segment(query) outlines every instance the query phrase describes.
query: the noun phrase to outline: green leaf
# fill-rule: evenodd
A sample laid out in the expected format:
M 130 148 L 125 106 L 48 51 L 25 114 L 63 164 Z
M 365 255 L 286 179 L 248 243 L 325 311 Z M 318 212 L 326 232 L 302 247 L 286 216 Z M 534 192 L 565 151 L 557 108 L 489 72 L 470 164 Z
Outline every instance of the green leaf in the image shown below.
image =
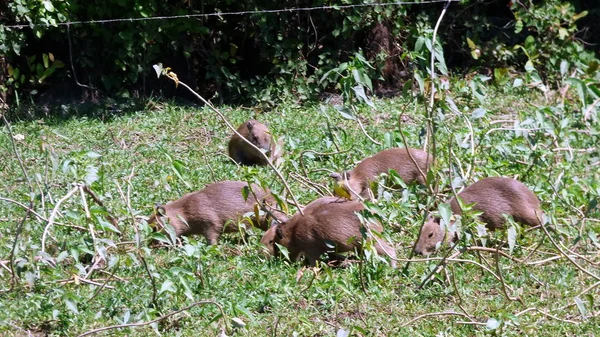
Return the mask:
M 587 320 L 588 312 L 582 300 L 577 296 L 575 296 L 574 299 L 576 305 L 581 315 L 583 320 Z
M 47 0 L 45 0 L 44 2 L 43 0 L 44 7 L 47 11 L 52 12 L 55 10 L 55 9 L 51 1 Z
M 528 60 L 525 65 L 525 68 L 526 72 L 530 73 L 531 72 L 535 71 L 535 68 L 532 61 L 530 60 Z
M 76 302 L 73 301 L 69 299 L 65 299 L 65 303 L 68 309 L 72 311 L 73 313 L 77 314 L 79 313 L 78 310 Z
M 478 119 L 484 117 L 487 112 L 487 110 L 483 108 L 476 108 L 472 113 L 472 118 L 474 119 Z
M 176 288 L 174 284 L 171 280 L 167 279 L 162 285 L 160 291 L 159 289 L 159 294 L 161 294 L 165 292 L 176 293 Z
M 153 69 L 154 69 L 157 75 L 157 78 L 161 78 L 160 77 L 162 73 L 163 69 L 162 63 L 158 63 L 153 65 Z
M 467 42 L 470 49 L 475 49 L 476 47 L 475 43 L 469 38 L 467 36 Z
M 515 33 L 520 33 L 522 30 L 524 26 L 523 21 L 521 20 L 517 20 L 517 21 L 515 25 Z
M 487 322 L 486 323 L 486 329 L 491 331 L 495 330 L 500 326 L 500 322 L 494 318 L 489 318 Z
M 48 54 L 44 53 L 42 55 L 44 67 L 47 68 L 49 67 L 49 59 Z
M 446 203 L 443 203 L 438 206 L 438 207 L 441 217 L 445 225 L 447 225 L 450 223 L 452 215 L 452 211 L 450 205 Z
M 563 40 L 569 35 L 567 30 L 566 29 L 561 27 L 559 30 L 559 37 L 562 41 Z
M 585 11 L 580 12 L 582 13 L 577 14 L 572 17 L 573 21 L 575 21 L 579 20 L 579 19 L 584 17 L 587 16 L 588 12 L 587 10 Z
M 509 253 L 512 255 L 514 247 L 516 243 L 517 233 L 516 228 L 514 224 L 512 224 L 508 227 L 507 231 L 507 235 L 509 247 Z

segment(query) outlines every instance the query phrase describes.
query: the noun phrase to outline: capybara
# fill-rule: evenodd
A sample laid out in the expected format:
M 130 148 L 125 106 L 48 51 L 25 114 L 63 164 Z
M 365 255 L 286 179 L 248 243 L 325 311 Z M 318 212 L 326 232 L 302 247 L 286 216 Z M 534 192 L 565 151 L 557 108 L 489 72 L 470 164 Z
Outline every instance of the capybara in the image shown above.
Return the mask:
M 538 216 L 542 215 L 539 201 L 535 194 L 522 183 L 511 178 L 499 177 L 489 177 L 478 181 L 464 189 L 458 196 L 466 203 L 475 203 L 472 209 L 483 212 L 478 218 L 491 230 L 503 227 L 506 220 L 504 215 L 511 215 L 515 221 L 532 227 L 539 225 Z M 435 251 L 438 243 L 450 242 L 456 239 L 456 235 L 448 235 L 440 228 L 440 218 L 430 217 L 423 226 L 415 250 L 419 254 L 428 255 Z M 461 215 L 461 210 L 455 197 L 449 201 L 453 213 Z
M 351 171 L 340 174 L 336 173 L 329 175 L 336 180 L 336 184 L 341 185 L 346 192 L 354 199 L 357 195 L 363 198 L 369 198 L 370 185 L 380 174 L 385 173 L 392 169 L 395 170 L 405 183 L 409 183 L 418 182 L 420 185 L 425 183 L 424 179 L 419 171 L 419 167 L 426 176 L 429 167 L 433 161 L 433 157 L 426 152 L 418 149 L 394 148 L 390 148 L 382 151 L 374 155 L 363 160 Z M 410 158 L 409 151 L 418 166 L 418 168 Z M 339 196 L 343 196 L 336 192 Z
M 264 152 L 267 157 L 273 162 L 278 155 L 275 142 L 272 142 L 272 138 L 267 126 L 255 120 L 248 120 L 239 126 L 237 130 L 242 136 Z M 262 156 L 260 152 L 248 144 L 236 134 L 234 133 L 230 139 L 228 146 L 228 152 L 230 157 L 237 163 L 243 165 L 268 165 L 268 161 Z
M 364 209 L 362 203 L 334 197 L 325 197 L 313 201 L 303 209 L 304 215 L 297 213 L 285 223 L 271 227 L 265 234 L 261 242 L 266 245 L 272 254 L 277 253 L 276 243 L 284 246 L 288 249 L 290 260 L 295 261 L 303 254 L 311 266 L 315 266 L 316 262 L 322 254 L 334 252 L 339 253 L 352 251 L 362 248 L 363 238 L 361 231 L 363 226 L 355 213 Z M 368 240 L 376 240 L 374 244 L 377 251 L 380 255 L 388 255 L 395 259 L 395 250 L 384 240 L 380 238 L 374 238 L 369 235 Z M 381 232 L 382 228 L 379 224 L 369 221 L 369 230 Z M 392 259 L 391 265 L 395 267 L 397 263 Z
M 209 244 L 215 245 L 223 232 L 236 232 L 238 229 L 237 225 L 245 213 L 254 212 L 254 207 L 258 200 L 271 206 L 275 206 L 275 200 L 269 192 L 253 184 L 252 189 L 254 195 L 251 191 L 245 201 L 241 190 L 248 185 L 245 181 L 222 181 L 208 185 L 202 190 L 187 194 L 177 200 L 158 207 L 157 214 L 152 215 L 148 222 L 151 223 L 158 222 L 163 225 L 161 213 L 168 218 L 170 224 L 175 230 L 178 237 L 183 235 L 200 234 L 204 236 Z M 268 230 L 269 224 L 266 215 L 257 220 L 252 217 L 253 223 L 263 230 Z

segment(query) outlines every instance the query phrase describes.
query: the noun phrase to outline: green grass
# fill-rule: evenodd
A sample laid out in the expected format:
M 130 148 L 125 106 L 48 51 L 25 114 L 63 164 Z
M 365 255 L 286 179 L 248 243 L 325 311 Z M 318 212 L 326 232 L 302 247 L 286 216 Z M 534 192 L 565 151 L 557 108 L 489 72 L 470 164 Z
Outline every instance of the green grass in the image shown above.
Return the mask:
M 111 214 L 118 218 L 120 235 L 104 227 L 104 211 L 87 198 L 93 220 L 88 220 L 79 193 L 60 204 L 57 223 L 50 227 L 45 256 L 40 254 L 45 221 L 29 215 L 16 244 L 15 259 L 19 281 L 11 287 L 9 271 L 0 267 L 0 335 L 23 335 L 25 330 L 48 335 L 76 335 L 102 326 L 148 321 L 201 300 L 215 301 L 225 310 L 225 320 L 215 305 L 199 305 L 152 326 L 111 330 L 97 335 L 150 336 L 155 330 L 166 336 L 217 336 L 226 325 L 229 330 L 235 317 L 247 325 L 227 331 L 227 335 L 333 336 L 340 329 L 350 330 L 352 336 L 449 336 L 497 334 L 504 335 L 598 335 L 599 287 L 593 288 L 579 297 L 588 319 L 583 319 L 574 297 L 599 281 L 583 272 L 562 256 L 546 237 L 537 252 L 531 253 L 545 234 L 532 230 L 519 240 L 513 257 L 539 263 L 534 265 L 501 259 L 499 265 L 511 296 L 519 295 L 523 302 L 507 300 L 496 277 L 471 263 L 453 262 L 422 289 L 418 287 L 438 260 L 411 263 L 407 276 L 395 269 L 376 259 L 342 268 L 302 269 L 301 265 L 266 258 L 259 243 L 261 231 L 253 230 L 245 243 L 236 235 L 224 236 L 217 247 L 208 247 L 200 237 L 190 238 L 184 247 L 169 249 L 136 248 L 134 224 L 150 214 L 155 203 L 164 203 L 212 182 L 226 179 L 258 181 L 281 194 L 284 186 L 268 168 L 239 168 L 225 157 L 229 131 L 209 109 L 155 102 L 140 110 L 124 111 L 117 116 L 27 121 L 12 124 L 13 133 L 25 137 L 15 142 L 32 183 L 35 211 L 47 219 L 57 203 L 78 182 L 87 181 Z M 600 194 L 598 124 L 584 124 L 580 115 L 546 103 L 534 93 L 492 92 L 483 106 L 463 95 L 454 98 L 463 115 L 443 109 L 436 113 L 437 166 L 433 174 L 441 188 L 437 202 L 445 201 L 452 179 L 468 172 L 467 181 L 493 175 L 517 177 L 536 192 L 555 231 L 551 236 L 582 257 L 573 257 L 578 264 L 598 277 L 599 248 L 596 236 L 600 231 L 600 213 L 593 203 Z M 328 170 L 339 171 L 352 168 L 359 160 L 387 147 L 401 145 L 397 121 L 406 99 L 377 100 L 377 111 L 363 109 L 359 112 L 368 134 L 383 144 L 370 143 L 353 121 L 345 120 L 331 107 L 285 105 L 253 116 L 253 110 L 223 107 L 222 111 L 236 126 L 252 116 L 268 124 L 275 135 L 285 137 L 285 159 L 280 168 L 300 201 L 305 204 L 318 197 L 318 192 L 297 180 L 299 175 L 330 189 Z M 424 188 L 413 186 L 378 200 L 388 239 L 395 244 L 400 259 L 406 259 L 432 197 Z M 0 134 L 2 197 L 28 204 L 30 192 L 4 127 Z M 7 263 L 24 209 L 14 203 L 0 201 L 0 259 Z M 423 147 L 424 108 L 411 101 L 402 128 L 411 147 Z M 94 227 L 95 241 L 107 260 L 89 278 L 112 288 L 74 282 L 74 276 L 84 278 L 90 269 L 89 254 L 95 253 L 89 226 Z M 480 262 L 496 272 L 493 255 L 465 253 L 460 258 Z M 152 286 L 144 262 L 157 285 L 156 307 L 152 307 Z M 489 110 L 483 118 L 471 118 L 472 109 L 481 107 Z M 475 156 L 471 156 L 470 131 L 464 118 L 472 122 Z M 486 328 L 489 318 L 502 322 L 494 332 Z M 144 243 L 150 228 L 140 224 L 140 238 Z M 461 315 L 436 315 L 450 311 Z M 533 129 L 527 135 L 519 129 Z

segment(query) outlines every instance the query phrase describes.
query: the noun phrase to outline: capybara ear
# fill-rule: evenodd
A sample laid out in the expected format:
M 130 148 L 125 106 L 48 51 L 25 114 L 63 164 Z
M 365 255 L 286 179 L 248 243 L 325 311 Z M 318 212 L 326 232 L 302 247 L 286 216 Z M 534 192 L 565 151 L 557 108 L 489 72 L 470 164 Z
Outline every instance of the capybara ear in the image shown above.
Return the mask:
M 253 127 L 253 125 L 252 121 L 248 121 L 246 125 L 247 129 L 250 131 L 252 131 Z
M 278 240 L 282 240 L 283 239 L 283 235 L 282 231 L 281 226 L 278 225 L 275 230 L 275 233 Z
M 329 176 L 337 181 L 341 180 L 342 178 L 342 177 L 339 173 L 335 172 L 333 174 L 332 172 Z

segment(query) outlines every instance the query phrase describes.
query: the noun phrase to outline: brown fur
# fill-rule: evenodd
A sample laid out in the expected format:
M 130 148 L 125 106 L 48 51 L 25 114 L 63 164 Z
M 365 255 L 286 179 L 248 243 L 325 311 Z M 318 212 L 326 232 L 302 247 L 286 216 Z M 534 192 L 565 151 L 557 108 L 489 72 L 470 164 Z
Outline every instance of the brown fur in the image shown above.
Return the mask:
M 240 125 L 237 130 L 241 135 L 253 144 L 260 149 L 265 151 L 265 155 L 273 162 L 276 158 L 276 144 L 272 140 L 271 134 L 265 125 L 255 120 L 249 120 Z M 228 149 L 229 155 L 236 163 L 243 165 L 268 165 L 267 160 L 262 156 L 260 152 L 253 148 L 239 137 L 237 134 L 233 134 L 228 144 Z
M 480 216 L 480 220 L 485 223 L 490 230 L 502 228 L 506 222 L 504 214 L 512 216 L 515 221 L 533 227 L 539 224 L 538 216 L 541 216 L 540 202 L 533 192 L 528 189 L 524 184 L 514 179 L 501 177 L 492 177 L 482 179 L 464 189 L 458 196 L 467 204 L 474 203 L 473 209 L 483 212 Z M 454 236 L 447 235 L 441 230 L 439 218 L 429 218 L 422 228 L 415 250 L 416 253 L 427 255 L 434 252 L 438 243 L 443 243 L 446 236 L 446 242 L 454 240 Z M 461 215 L 461 210 L 455 197 L 449 201 L 453 213 Z
M 358 194 L 363 198 L 369 198 L 370 183 L 383 173 L 388 173 L 391 169 L 395 170 L 405 183 L 409 183 L 418 182 L 420 185 L 425 183 L 423 177 L 420 173 L 418 167 L 419 167 L 425 175 L 433 161 L 433 157 L 424 151 L 416 149 L 409 149 L 414 159 L 418 166 L 415 166 L 409 155 L 409 151 L 405 148 L 391 148 L 380 152 L 363 160 L 351 171 L 341 175 L 336 173 L 330 175 L 338 182 L 345 178 L 346 179 L 345 188 L 354 199 Z
M 271 228 L 260 241 L 267 246 L 271 254 L 277 254 L 275 243 L 285 246 L 288 250 L 291 261 L 296 261 L 301 254 L 307 258 L 310 265 L 314 266 L 321 255 L 332 251 L 326 244 L 333 243 L 336 247 L 335 252 L 340 253 L 362 248 L 361 222 L 355 212 L 361 211 L 364 207 L 360 202 L 346 200 L 334 197 L 326 197 L 315 200 L 304 208 L 304 216 L 299 213 L 295 214 L 288 222 Z M 395 251 L 388 243 L 381 239 L 377 239 L 375 246 L 378 253 L 382 255 L 388 254 L 395 258 Z M 370 223 L 371 230 L 378 231 L 383 230 L 379 224 Z M 392 264 L 395 268 L 396 263 L 392 260 Z
M 241 181 L 224 181 L 207 185 L 204 189 L 184 195 L 179 199 L 159 207 L 164 210 L 164 214 L 168 219 L 170 224 L 175 230 L 178 237 L 183 235 L 200 234 L 206 237 L 208 244 L 215 245 L 223 232 L 236 232 L 238 229 L 237 225 L 245 213 L 253 212 L 256 199 L 253 194 L 249 193 L 248 198 L 244 200 L 242 190 L 248 183 Z M 275 200 L 269 192 L 253 184 L 252 189 L 260 201 L 275 206 Z M 265 216 L 257 221 L 252 217 L 254 224 L 264 230 L 268 230 L 268 222 Z M 158 222 L 163 225 L 162 216 L 152 215 L 148 223 Z

